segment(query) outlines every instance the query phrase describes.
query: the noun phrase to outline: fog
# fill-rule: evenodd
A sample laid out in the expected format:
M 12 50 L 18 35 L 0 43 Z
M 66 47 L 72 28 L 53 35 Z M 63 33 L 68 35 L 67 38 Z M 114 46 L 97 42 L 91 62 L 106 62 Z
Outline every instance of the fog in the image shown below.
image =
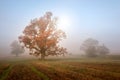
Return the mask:
M 1 0 L 0 3 L 0 49 L 0 56 L 8 56 L 12 54 L 10 53 L 11 49 L 10 44 L 13 43 L 11 42 L 18 39 L 18 36 L 22 34 L 22 32 L 24 29 L 29 23 L 31 19 L 38 18 L 42 16 L 43 16 L 46 11 L 51 11 L 53 14 L 53 16 L 57 16 L 58 18 L 62 18 L 62 16 L 66 16 L 70 20 L 69 25 L 62 25 L 61 29 L 66 32 L 67 38 L 61 41 L 60 44 L 68 49 L 68 52 L 74 54 L 83 54 L 80 49 L 80 46 L 83 42 L 85 40 L 88 38 L 92 38 L 98 40 L 100 44 L 105 44 L 110 50 L 111 54 L 120 54 L 120 37 L 119 39 L 120 33 L 120 4 L 119 6 L 120 2 L 119 0 L 96 0 L 98 1 L 92 0 L 84 0 L 86 1 L 80 0 L 71 0 L 67 1 L 63 0 L 55 0 L 51 1 L 47 0 L 46 1 L 42 0 L 38 1 L 39 0 L 22 0 L 18 1 L 14 0 L 9 1 L 5 0 Z M 25 52 L 27 53 L 22 55 L 26 55 L 29 53 Z

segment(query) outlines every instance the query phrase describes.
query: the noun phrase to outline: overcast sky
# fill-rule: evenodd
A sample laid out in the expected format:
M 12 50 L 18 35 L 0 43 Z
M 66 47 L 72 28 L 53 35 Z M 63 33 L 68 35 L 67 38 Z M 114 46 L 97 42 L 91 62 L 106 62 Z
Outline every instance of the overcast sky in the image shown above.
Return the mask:
M 46 11 L 50 11 L 52 12 L 54 16 L 60 17 L 64 16 L 68 18 L 70 24 L 61 28 L 66 32 L 67 36 L 67 40 L 63 40 L 62 45 L 65 47 L 67 47 L 69 52 L 74 53 L 80 53 L 80 46 L 83 41 L 88 38 L 92 38 L 97 39 L 102 45 L 103 43 L 113 52 L 119 52 L 120 50 L 120 0 L 0 0 L 0 52 L 3 53 L 9 53 L 10 47 L 10 43 L 18 37 L 22 32 L 27 24 L 29 24 L 30 20 L 36 18 L 43 16 Z

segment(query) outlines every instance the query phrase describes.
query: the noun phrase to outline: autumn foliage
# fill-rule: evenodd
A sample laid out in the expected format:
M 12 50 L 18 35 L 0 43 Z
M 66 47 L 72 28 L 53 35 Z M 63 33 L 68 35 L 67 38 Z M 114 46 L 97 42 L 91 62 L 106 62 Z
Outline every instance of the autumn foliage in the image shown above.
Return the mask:
M 19 41 L 24 44 L 24 47 L 29 49 L 31 55 L 39 56 L 40 54 L 41 58 L 42 59 L 46 58 L 45 57 L 45 56 L 54 55 L 59 55 L 67 53 L 66 48 L 61 47 L 58 43 L 64 38 L 66 38 L 65 32 L 64 32 L 61 30 L 57 28 L 57 18 L 52 16 L 52 13 L 50 12 L 46 12 L 46 14 L 38 19 L 37 18 L 33 20 L 31 20 L 30 24 L 27 26 L 25 28 L 22 35 L 20 36 L 19 37 Z

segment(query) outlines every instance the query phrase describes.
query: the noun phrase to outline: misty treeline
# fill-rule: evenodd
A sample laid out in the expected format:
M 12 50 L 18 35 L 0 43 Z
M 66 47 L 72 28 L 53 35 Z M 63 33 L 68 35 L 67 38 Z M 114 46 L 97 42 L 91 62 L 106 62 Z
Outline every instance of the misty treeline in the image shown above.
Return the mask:
M 110 51 L 104 44 L 100 45 L 98 40 L 90 38 L 89 38 L 85 40 L 80 47 L 80 49 L 84 51 L 86 54 L 86 56 L 90 57 L 103 56 L 107 55 Z
M 42 17 L 33 19 L 25 28 L 23 31 L 22 35 L 18 36 L 19 42 L 18 41 L 14 41 L 11 45 L 12 49 L 12 52 L 11 53 L 16 55 L 17 56 L 25 51 L 24 50 L 24 49 L 28 49 L 29 50 L 29 54 L 31 55 L 38 56 L 36 57 L 41 56 L 41 59 L 45 59 L 46 56 L 53 55 L 51 56 L 58 55 L 63 55 L 67 53 L 67 49 L 63 47 L 62 47 L 58 44 L 62 39 L 66 38 L 66 36 L 65 32 L 60 29 L 58 29 L 57 24 L 58 18 L 54 17 L 52 13 L 53 12 L 46 12 Z M 83 50 L 86 54 L 87 56 L 91 57 L 95 56 L 102 55 L 102 56 L 107 54 L 109 53 L 109 49 L 104 45 L 99 45 L 99 42 L 96 40 L 90 38 L 86 40 L 85 40 L 81 46 L 81 50 Z M 20 44 L 22 44 L 22 48 L 21 46 Z
M 11 43 L 10 47 L 11 45 L 11 54 L 18 56 L 23 53 L 24 53 L 25 50 L 24 49 L 21 45 L 17 40 L 15 40 Z

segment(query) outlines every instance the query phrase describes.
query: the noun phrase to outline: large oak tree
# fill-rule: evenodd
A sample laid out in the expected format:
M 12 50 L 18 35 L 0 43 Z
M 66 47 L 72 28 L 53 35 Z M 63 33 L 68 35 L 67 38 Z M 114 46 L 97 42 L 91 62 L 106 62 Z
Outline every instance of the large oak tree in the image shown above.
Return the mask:
M 58 43 L 64 38 L 66 38 L 66 36 L 65 32 L 61 31 L 63 30 L 58 29 L 57 24 L 57 19 L 55 16 L 54 18 L 51 12 L 45 12 L 47 13 L 43 16 L 37 19 L 37 18 L 33 20 L 31 20 L 30 24 L 27 26 L 25 28 L 22 35 L 20 36 L 19 37 L 19 41 L 24 44 L 24 47 L 28 49 L 29 49 L 31 55 L 40 56 L 41 56 L 41 59 L 43 59 L 46 57 L 44 56 L 55 55 L 59 55 L 67 53 L 66 48 L 61 47 Z

